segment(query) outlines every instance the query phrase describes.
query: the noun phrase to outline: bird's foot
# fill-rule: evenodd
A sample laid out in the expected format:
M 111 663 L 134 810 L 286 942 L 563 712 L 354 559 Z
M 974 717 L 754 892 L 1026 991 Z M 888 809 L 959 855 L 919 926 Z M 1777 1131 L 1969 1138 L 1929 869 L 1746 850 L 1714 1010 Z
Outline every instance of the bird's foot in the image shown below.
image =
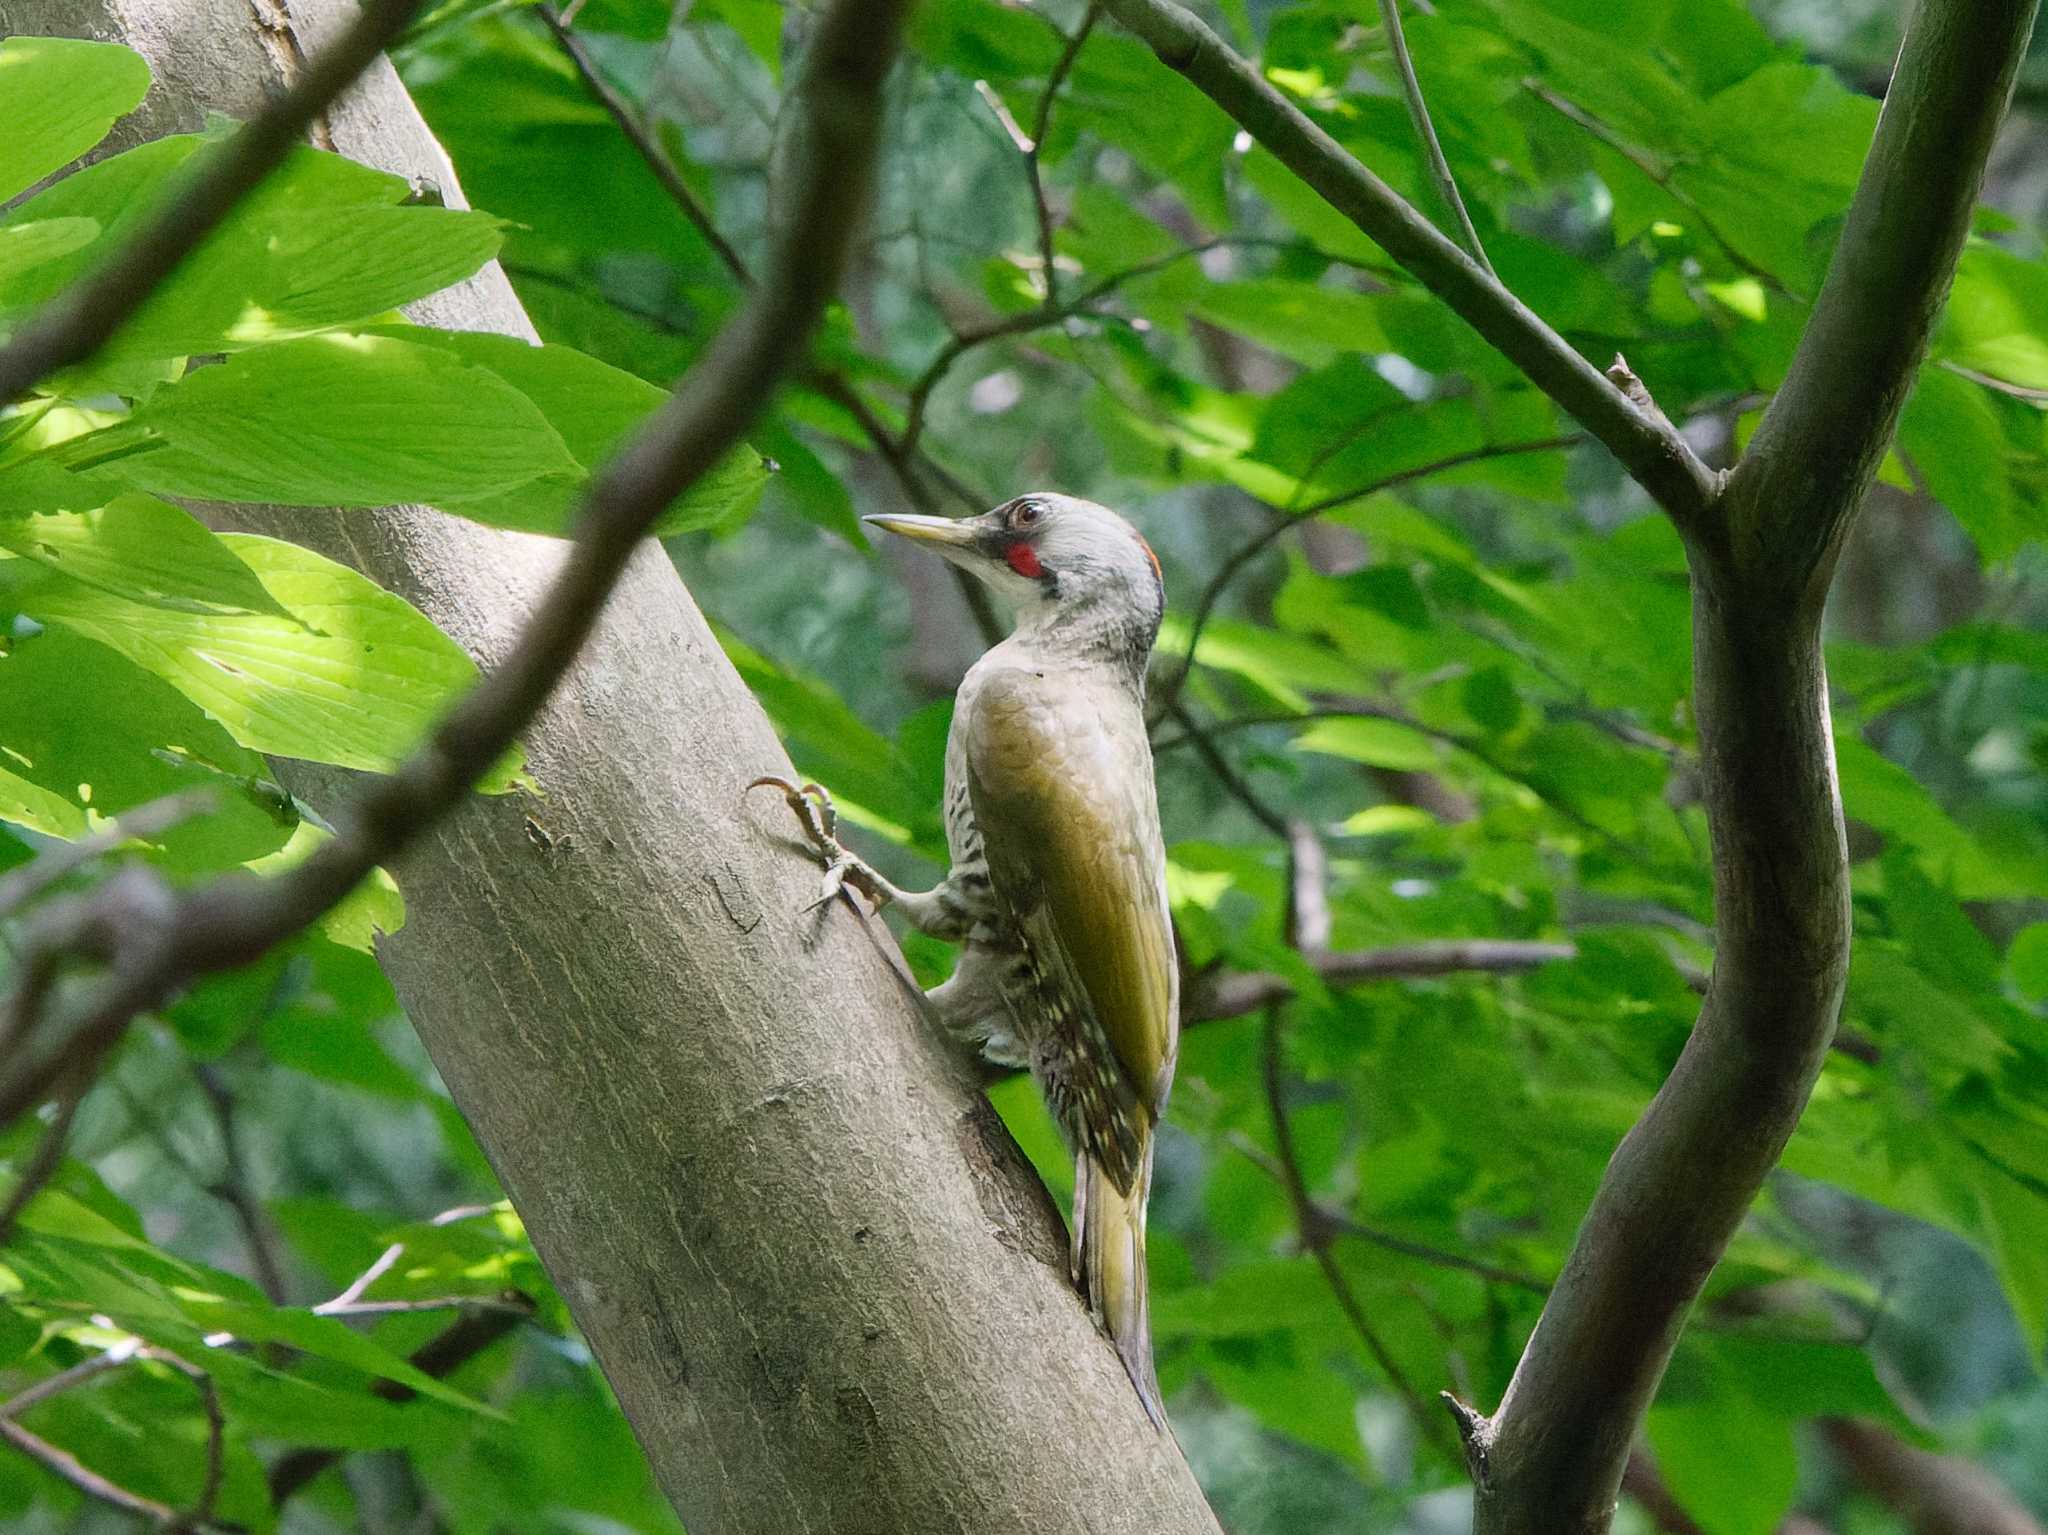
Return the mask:
M 866 895 L 877 908 L 888 903 L 895 891 L 888 881 L 857 856 L 845 849 L 836 838 L 837 813 L 827 789 L 812 781 L 799 785 L 772 774 L 751 781 L 748 791 L 769 786 L 780 791 L 825 864 L 822 895 L 806 910 L 822 905 L 849 887 Z

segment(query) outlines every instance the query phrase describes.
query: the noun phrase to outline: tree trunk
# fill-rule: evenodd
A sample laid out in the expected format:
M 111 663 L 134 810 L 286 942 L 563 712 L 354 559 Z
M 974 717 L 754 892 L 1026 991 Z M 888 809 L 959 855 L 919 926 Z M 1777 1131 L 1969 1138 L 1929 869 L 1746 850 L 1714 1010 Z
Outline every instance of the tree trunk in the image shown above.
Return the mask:
M 885 930 L 837 903 L 806 914 L 819 879 L 779 799 L 741 797 L 752 776 L 789 770 L 782 750 L 659 549 L 650 544 L 630 567 L 593 642 L 526 740 L 542 797 L 475 800 L 447 822 L 397 870 L 411 917 L 380 952 L 401 999 L 522 1217 L 692 1535 L 723 1531 L 1213 1531 L 1216 1524 L 1171 1437 L 1156 1434 L 1069 1282 L 1059 1218 L 996 1116 L 922 1018 Z M 101 36 L 139 49 L 157 74 L 153 95 L 116 144 L 199 126 L 208 109 L 244 116 L 348 17 L 341 0 L 0 0 L 0 32 Z M 426 509 L 364 514 L 278 509 L 237 519 L 336 555 L 413 601 L 484 663 L 505 653 L 560 556 L 558 543 L 483 529 Z M 388 66 L 380 65 L 328 116 L 326 142 L 375 166 L 432 179 L 459 205 L 453 174 Z M 413 309 L 421 323 L 533 335 L 496 267 Z

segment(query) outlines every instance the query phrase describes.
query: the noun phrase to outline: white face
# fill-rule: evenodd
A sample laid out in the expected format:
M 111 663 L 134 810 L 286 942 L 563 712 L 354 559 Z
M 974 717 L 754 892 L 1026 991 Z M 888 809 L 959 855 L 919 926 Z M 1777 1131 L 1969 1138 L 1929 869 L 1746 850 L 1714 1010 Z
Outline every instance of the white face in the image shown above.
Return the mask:
M 1155 624 L 1164 604 L 1158 561 L 1137 531 L 1121 517 L 1099 504 L 1055 493 L 1030 493 L 962 525 L 975 531 L 971 542 L 941 550 L 1012 602 L 1024 623 L 1062 609 L 1105 602 L 1129 609 Z

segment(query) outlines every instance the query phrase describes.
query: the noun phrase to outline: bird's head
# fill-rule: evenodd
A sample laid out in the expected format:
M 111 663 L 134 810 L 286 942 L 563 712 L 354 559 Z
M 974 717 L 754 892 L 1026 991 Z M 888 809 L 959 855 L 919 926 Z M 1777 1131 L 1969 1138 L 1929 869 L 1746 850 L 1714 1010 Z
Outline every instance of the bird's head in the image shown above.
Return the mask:
M 924 544 L 989 585 L 1017 611 L 1019 632 L 1075 629 L 1144 653 L 1149 650 L 1164 612 L 1164 590 L 1158 561 L 1137 531 L 1119 515 L 1096 503 L 1056 493 L 1034 491 L 979 516 L 962 520 L 906 515 L 868 516 L 863 521 Z

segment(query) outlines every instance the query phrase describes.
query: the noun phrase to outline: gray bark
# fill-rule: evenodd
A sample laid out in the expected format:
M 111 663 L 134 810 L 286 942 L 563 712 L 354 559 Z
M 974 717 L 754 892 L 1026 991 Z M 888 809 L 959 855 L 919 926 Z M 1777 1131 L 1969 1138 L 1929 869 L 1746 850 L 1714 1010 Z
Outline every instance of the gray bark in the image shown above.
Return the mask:
M 664 1488 L 694 1535 L 736 1530 L 1207 1531 L 1217 1527 L 1173 1441 L 1152 1431 L 1117 1361 L 1068 1282 L 1059 1217 L 969 1075 L 925 1025 L 885 930 L 837 904 L 806 915 L 818 876 L 772 795 L 744 806 L 742 784 L 788 761 L 660 550 L 648 545 L 630 567 L 592 644 L 528 736 L 529 763 L 545 798 L 476 800 L 446 822 L 398 870 L 411 918 L 381 952 L 398 992 L 624 1406 Z M 207 109 L 243 116 L 348 14 L 333 0 L 1 0 L 0 33 L 88 35 L 126 42 L 149 57 L 158 85 L 119 142 L 196 127 Z M 273 510 L 242 521 L 340 557 L 413 601 L 486 664 L 505 653 L 561 555 L 557 543 L 482 529 L 422 508 L 363 514 Z M 381 168 L 432 178 L 458 203 L 455 178 L 388 66 L 380 65 L 326 120 L 331 146 Z M 533 334 L 496 267 L 414 309 L 421 323 Z

